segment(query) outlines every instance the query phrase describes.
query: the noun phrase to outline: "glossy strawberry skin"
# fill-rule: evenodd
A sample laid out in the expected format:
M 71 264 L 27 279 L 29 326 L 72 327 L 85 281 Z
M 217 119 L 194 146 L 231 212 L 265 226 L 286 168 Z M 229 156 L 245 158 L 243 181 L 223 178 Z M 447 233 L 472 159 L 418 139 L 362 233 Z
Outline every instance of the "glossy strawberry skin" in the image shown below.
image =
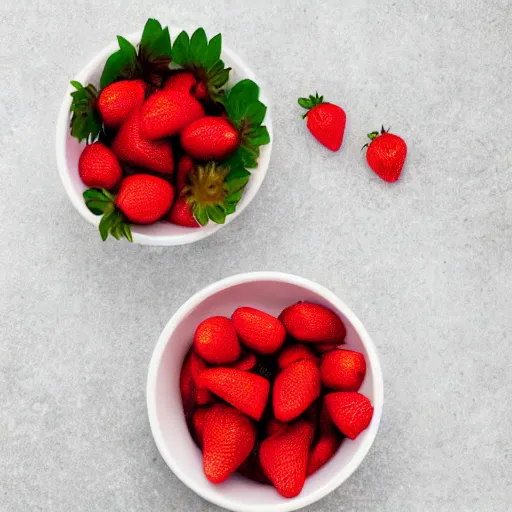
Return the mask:
M 131 165 L 166 174 L 172 174 L 174 167 L 174 163 L 172 147 L 168 141 L 150 141 L 142 139 L 140 135 L 140 120 L 141 122 L 140 110 L 136 110 L 120 128 L 112 144 L 112 150 L 121 162 Z
M 216 316 L 205 319 L 198 325 L 194 334 L 193 346 L 196 353 L 208 363 L 218 365 L 234 363 L 241 356 L 241 347 L 235 330 L 231 322 L 228 318 L 220 316 Z
M 266 475 L 281 495 L 287 498 L 292 498 L 300 494 L 305 482 L 308 462 L 309 449 L 313 436 L 313 427 L 308 422 L 299 421 L 282 432 L 265 439 L 260 445 L 260 459 L 261 465 Z
M 366 374 L 366 364 L 364 356 L 361 353 L 349 350 L 338 349 L 328 352 L 322 356 L 320 369 L 322 378 L 322 382 L 325 387 L 339 391 L 358 391 L 361 386 Z
M 138 224 L 150 224 L 160 219 L 170 208 L 173 202 L 174 192 L 173 188 L 168 182 L 161 178 L 145 174 L 137 174 L 127 177 L 122 181 L 120 189 L 115 201 L 116 206 L 122 211 L 129 221 Z
M 207 364 L 194 352 L 192 352 L 190 357 L 191 359 L 191 366 L 192 376 L 194 380 L 196 399 L 196 403 L 199 405 L 204 405 L 212 403 L 214 399 L 213 395 L 207 390 L 201 387 L 199 383 L 199 378 L 200 374 L 208 368 Z
M 321 435 L 318 440 L 314 445 L 312 449 L 308 460 L 307 475 L 309 476 L 314 473 L 330 461 L 340 447 L 342 441 L 342 437 L 334 433 Z
M 112 151 L 107 146 L 100 142 L 96 142 L 85 147 L 80 156 L 78 166 L 80 178 L 87 187 L 111 189 L 117 185 L 121 181 L 122 175 L 122 170 L 118 160 Z
M 320 143 L 332 151 L 338 151 L 342 145 L 346 122 L 346 115 L 343 109 L 336 105 L 331 103 L 322 103 L 313 107 L 307 114 L 307 126 L 309 130 Z
M 271 354 L 276 352 L 283 344 L 286 338 L 286 330 L 280 321 L 276 318 L 266 313 L 255 308 L 247 307 L 241 307 L 234 311 L 231 318 L 235 329 L 242 343 L 250 349 L 262 354 Z
M 323 306 L 307 302 L 302 302 L 293 305 L 285 309 L 281 314 L 279 318 L 283 323 L 288 333 L 294 338 L 300 341 L 314 343 L 334 343 L 339 344 L 343 343 L 346 334 L 346 330 L 340 318 L 331 311 Z
M 150 140 L 155 140 L 176 135 L 180 133 L 189 124 L 205 115 L 203 107 L 191 94 L 165 90 L 156 92 L 142 105 L 141 114 L 140 134 L 142 138 Z
M 132 112 L 143 104 L 146 92 L 146 84 L 141 80 L 125 80 L 110 84 L 101 91 L 98 99 L 97 106 L 104 123 L 109 128 L 118 128 L 126 121 Z
M 191 93 L 192 89 L 196 84 L 196 79 L 193 73 L 189 71 L 180 71 L 168 77 L 170 78 L 165 82 L 163 89 L 165 91 L 175 91 L 183 93 Z
M 359 434 L 369 426 L 372 418 L 374 409 L 367 397 L 357 392 L 335 392 L 325 396 L 324 400 L 330 415 L 334 423 L 344 435 L 353 440 L 357 438 Z
M 203 465 L 205 474 L 209 481 L 216 484 L 224 482 L 243 462 L 250 454 L 255 444 L 256 438 L 256 430 L 251 420 L 232 407 L 222 404 L 215 404 L 208 411 L 205 418 L 202 437 L 203 443 Z
M 315 364 L 319 365 L 319 360 L 308 347 L 302 344 L 295 344 L 287 347 L 282 351 L 278 358 L 278 364 L 281 369 L 283 369 L 293 363 L 301 360 L 306 359 L 312 360 Z
M 193 170 L 194 166 L 194 161 L 187 155 L 185 155 L 180 158 L 178 165 L 177 172 L 177 188 L 178 192 L 181 192 L 183 188 L 187 183 L 189 173 Z
M 272 397 L 274 416 L 277 420 L 284 422 L 290 422 L 305 412 L 308 407 L 319 397 L 321 390 L 321 381 L 320 372 L 315 362 L 308 360 L 301 360 L 291 364 L 279 373 L 274 382 Z
M 193 435 L 194 439 L 199 447 L 202 448 L 202 444 L 205 419 L 209 409 L 209 407 L 199 407 L 194 411 L 192 419 L 193 431 Z
M 167 219 L 172 223 L 183 227 L 194 228 L 199 228 L 200 226 L 193 214 L 190 204 L 183 197 L 179 197 L 176 201 Z
M 245 371 L 250 371 L 256 366 L 257 360 L 256 356 L 252 353 L 248 353 L 244 355 L 230 367 Z
M 400 177 L 407 155 L 407 146 L 404 140 L 400 137 L 394 134 L 388 133 L 383 133 L 375 138 L 369 145 L 367 150 L 366 157 L 368 163 L 371 169 L 383 180 L 389 182 L 396 182 Z
M 188 155 L 197 160 L 214 160 L 219 161 L 226 160 L 237 150 L 240 145 L 240 135 L 233 125 L 226 119 L 219 117 L 205 116 L 188 125 L 181 133 L 180 139 L 182 146 Z
M 202 386 L 221 398 L 240 411 L 259 422 L 267 404 L 270 387 L 269 382 L 264 378 L 254 374 L 233 368 L 222 368 L 211 368 L 203 372 L 200 376 L 199 381 Z

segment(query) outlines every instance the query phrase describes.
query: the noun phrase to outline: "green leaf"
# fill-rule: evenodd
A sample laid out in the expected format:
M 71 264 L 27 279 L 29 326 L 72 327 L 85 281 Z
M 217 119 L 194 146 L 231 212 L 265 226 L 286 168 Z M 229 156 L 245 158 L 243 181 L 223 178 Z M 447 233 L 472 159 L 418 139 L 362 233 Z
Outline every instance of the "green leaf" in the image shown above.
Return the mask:
M 220 33 L 211 39 L 208 45 L 207 50 L 203 58 L 203 62 L 205 69 L 209 70 L 215 63 L 219 61 L 221 55 L 222 41 L 222 37 Z
M 248 138 L 249 143 L 254 146 L 258 146 L 265 145 L 270 143 L 270 136 L 266 127 L 267 126 L 260 126 L 253 128 Z
M 160 23 L 155 19 L 150 18 L 147 21 L 143 30 L 143 31 L 140 43 L 141 46 L 150 47 L 159 37 L 162 31 L 162 27 Z
M 108 201 L 108 199 L 102 191 L 102 190 L 91 188 L 84 191 L 83 196 L 86 201 L 90 199 L 97 200 Z
M 188 34 L 184 31 L 182 31 L 175 40 L 172 49 L 172 54 L 174 62 L 179 65 L 183 66 L 189 62 L 189 38 Z
M 206 209 L 196 204 L 193 209 L 194 216 L 199 224 L 202 226 L 204 226 L 208 223 L 209 219 Z
M 98 92 L 92 83 L 84 87 L 79 82 L 73 81 L 71 83 L 76 90 L 71 92 L 72 100 L 70 111 L 72 115 L 70 121 L 71 135 L 80 141 L 84 140 L 89 143 L 97 139 L 101 130 L 102 124 L 101 117 L 97 109 L 97 102 Z
M 256 83 L 249 79 L 244 79 L 236 84 L 230 91 L 229 94 L 230 101 L 236 102 L 240 102 L 249 103 L 258 100 L 259 94 L 259 87 Z
M 190 40 L 190 47 L 189 52 L 190 58 L 193 64 L 199 67 L 203 65 L 203 59 L 207 51 L 208 45 L 206 34 L 203 28 L 198 28 L 193 34 Z
M 247 168 L 257 168 L 257 158 L 259 154 L 259 151 L 256 152 L 255 150 L 247 146 L 241 146 L 239 149 L 240 155 L 244 163 Z
M 216 206 L 208 205 L 206 208 L 209 218 L 214 222 L 218 224 L 224 224 L 226 216 L 225 211 L 222 207 L 218 205 Z
M 123 41 L 124 50 L 120 49 L 109 57 L 106 62 L 100 80 L 100 86 L 102 89 L 119 79 L 127 79 L 136 78 L 136 57 L 135 50 L 132 45 L 133 51 L 130 51 L 126 44 Z M 125 39 L 126 43 L 130 44 Z
M 239 168 L 231 171 L 226 178 L 226 189 L 229 194 L 242 190 L 246 185 L 250 178 L 250 172 L 243 168 Z
M 267 108 L 262 102 L 258 101 L 253 102 L 248 104 L 242 114 L 242 117 L 249 120 L 253 126 L 260 125 L 263 121 L 266 114 Z
M 117 38 L 120 49 L 121 52 L 126 55 L 126 58 L 135 60 L 137 56 L 137 52 L 134 46 L 127 40 L 123 37 L 121 36 L 117 36 Z
M 311 100 L 307 98 L 299 98 L 298 101 L 299 105 L 304 108 L 309 110 L 310 109 L 313 107 L 313 104 Z
M 228 203 L 226 206 L 225 210 L 226 212 L 226 216 L 231 214 L 235 212 L 236 210 L 236 203 Z
M 226 203 L 233 204 L 237 204 L 241 198 L 243 193 L 243 190 L 238 190 L 240 191 L 234 192 L 226 197 Z

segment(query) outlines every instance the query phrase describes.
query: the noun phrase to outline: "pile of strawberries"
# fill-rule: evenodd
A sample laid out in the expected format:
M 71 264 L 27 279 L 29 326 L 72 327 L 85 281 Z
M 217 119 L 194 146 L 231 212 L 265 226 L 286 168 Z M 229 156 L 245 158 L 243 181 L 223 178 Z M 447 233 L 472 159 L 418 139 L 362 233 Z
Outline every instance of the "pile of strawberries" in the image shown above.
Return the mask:
M 346 329 L 339 317 L 323 306 L 307 302 L 300 302 L 285 309 L 278 318 L 251 307 L 240 307 L 230 317 L 215 316 L 208 318 L 199 324 L 194 334 L 193 347 L 186 357 L 180 374 L 180 388 L 185 415 L 192 435 L 203 454 L 205 476 L 214 484 L 222 483 L 237 471 L 246 477 L 261 483 L 272 484 L 283 497 L 292 498 L 300 493 L 307 477 L 325 465 L 337 451 L 344 437 L 354 439 L 369 425 L 373 415 L 373 408 L 368 398 L 358 392 L 366 374 L 366 361 L 361 353 L 337 347 L 345 341 Z
M 266 106 L 259 101 L 259 88 L 252 80 L 243 80 L 227 90 L 230 71 L 221 60 L 221 34 L 208 41 L 204 29 L 199 29 L 190 36 L 183 31 L 171 45 L 170 32 L 154 19 L 149 19 L 137 48 L 119 35 L 119 50 L 107 59 L 100 81 L 100 91 L 92 84 L 85 86 L 73 80 L 71 115 L 71 135 L 88 143 L 79 159 L 79 176 L 89 189 L 84 192 L 85 203 L 94 214 L 101 215 L 100 232 L 104 241 L 110 234 L 116 238 L 132 239 L 130 224 L 149 224 L 162 220 L 190 228 L 197 228 L 210 222 L 224 223 L 227 216 L 234 212 L 250 176 L 249 169 L 257 166 L 259 147 L 270 142 L 268 131 L 262 123 L 266 113 Z

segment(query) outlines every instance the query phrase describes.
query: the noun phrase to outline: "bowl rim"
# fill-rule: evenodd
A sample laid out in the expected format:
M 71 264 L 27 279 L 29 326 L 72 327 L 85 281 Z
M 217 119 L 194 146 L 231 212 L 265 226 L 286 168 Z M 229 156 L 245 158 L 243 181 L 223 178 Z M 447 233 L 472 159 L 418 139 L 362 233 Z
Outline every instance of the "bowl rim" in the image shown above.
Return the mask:
M 221 494 L 212 493 L 209 489 L 200 485 L 183 473 L 164 443 L 164 437 L 158 421 L 156 399 L 156 388 L 159 365 L 163 354 L 173 332 L 190 311 L 213 294 L 236 285 L 252 282 L 271 281 L 297 285 L 320 295 L 341 311 L 356 330 L 366 351 L 372 370 L 374 395 L 373 399 L 374 415 L 371 423 L 366 432 L 366 436 L 349 463 L 332 478 L 307 495 L 297 497 L 277 505 L 244 505 L 243 512 L 290 512 L 314 503 L 332 492 L 351 476 L 367 455 L 375 439 L 381 421 L 383 405 L 383 377 L 377 350 L 363 324 L 347 305 L 331 291 L 323 286 L 308 279 L 292 274 L 268 271 L 260 271 L 237 274 L 212 283 L 196 293 L 183 304 L 172 316 L 162 331 L 154 349 L 149 366 L 146 388 L 148 416 L 153 437 L 156 445 L 162 457 L 173 472 L 184 484 L 203 498 L 217 505 L 235 512 L 242 512 L 239 506 Z
M 245 190 L 243 198 L 235 212 L 227 217 L 224 224 L 216 224 L 212 222 L 200 229 L 184 228 L 185 232 L 181 234 L 169 235 L 157 235 L 138 232 L 136 226 L 132 230 L 133 242 L 142 245 L 152 245 L 167 246 L 188 244 L 201 240 L 213 234 L 239 216 L 250 204 L 258 192 L 266 176 L 270 162 L 274 137 L 271 111 L 272 107 L 271 97 L 266 83 L 258 78 L 246 62 L 235 52 L 223 43 L 222 54 L 228 57 L 233 63 L 233 68 L 260 85 L 260 90 L 264 92 L 267 109 L 264 121 L 270 136 L 270 143 L 265 146 L 268 154 L 263 163 L 258 162 L 258 167 L 251 170 L 251 179 L 256 180 L 255 187 Z M 69 130 L 69 115 L 72 98 L 70 94 L 75 89 L 68 83 L 59 111 L 56 124 L 56 136 L 55 147 L 58 172 L 67 195 L 73 206 L 84 219 L 93 225 L 98 226 L 101 218 L 88 210 L 81 196 L 75 194 L 70 170 L 67 164 L 67 153 L 66 142 Z M 73 80 L 83 83 L 92 72 L 103 64 L 112 53 L 118 49 L 118 43 L 114 40 L 101 50 L 81 69 Z M 136 31 L 125 37 L 133 44 L 138 44 L 143 31 Z M 180 33 L 182 29 L 170 25 L 169 29 L 175 34 Z

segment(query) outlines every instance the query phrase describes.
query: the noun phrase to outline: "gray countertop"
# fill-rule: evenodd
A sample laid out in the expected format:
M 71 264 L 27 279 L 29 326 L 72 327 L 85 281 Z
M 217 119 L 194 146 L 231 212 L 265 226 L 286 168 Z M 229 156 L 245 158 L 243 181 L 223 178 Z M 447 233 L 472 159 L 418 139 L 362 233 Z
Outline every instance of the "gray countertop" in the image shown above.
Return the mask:
M 145 382 L 149 359 L 159 333 L 173 312 L 192 294 L 209 283 L 238 272 L 274 269 L 299 274 L 329 287 L 348 303 L 364 322 L 380 352 L 385 379 L 385 408 L 378 440 L 356 474 L 324 500 L 306 509 L 310 512 L 365 511 L 392 512 L 511 511 L 512 353 L 512 72 L 511 1 L 503 0 L 484 2 L 396 0 L 252 1 L 244 0 L 141 2 L 6 0 L 0 9 L 0 211 L 2 216 L 0 258 L 0 511 L 5 512 L 48 511 L 164 511 L 211 512 L 219 510 L 194 494 L 170 472 L 154 446 L 146 415 Z M 181 248 L 152 248 L 100 240 L 99 234 L 74 211 L 57 176 L 54 148 L 55 121 L 67 81 L 115 35 L 140 30 L 149 15 L 171 24 L 204 26 L 210 35 L 222 31 L 225 42 L 248 60 L 273 93 L 275 141 L 269 173 L 257 197 L 240 218 L 207 240 Z M 345 143 L 339 154 L 326 151 L 306 132 L 296 98 L 317 91 L 346 108 L 348 119 Z M 386 185 L 367 169 L 361 149 L 367 133 L 386 124 L 408 141 L 409 156 L 400 182 Z

